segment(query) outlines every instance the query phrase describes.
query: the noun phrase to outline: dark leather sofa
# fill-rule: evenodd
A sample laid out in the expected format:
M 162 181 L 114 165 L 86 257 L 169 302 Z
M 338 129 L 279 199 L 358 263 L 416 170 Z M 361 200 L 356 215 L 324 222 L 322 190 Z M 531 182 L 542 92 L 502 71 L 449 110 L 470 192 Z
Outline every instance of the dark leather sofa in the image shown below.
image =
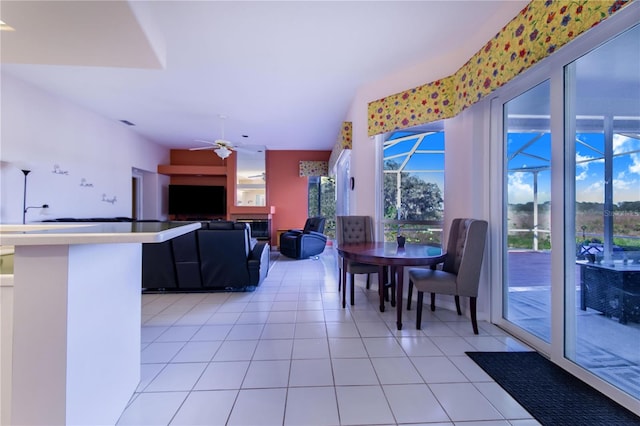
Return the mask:
M 269 244 L 251 238 L 251 232 L 249 223 L 239 223 L 228 221 L 202 222 L 202 228 L 163 243 L 143 244 L 143 264 L 142 283 L 143 291 L 180 291 L 184 292 L 209 291 L 252 291 L 261 283 L 268 274 L 269 264 Z
M 142 245 L 142 290 L 148 292 L 167 291 L 186 292 L 209 291 L 252 291 L 268 276 L 270 249 L 268 242 L 259 242 L 251 236 L 251 229 L 249 223 L 228 221 L 201 222 L 201 228 L 197 230 L 162 243 L 146 243 Z M 136 220 L 126 217 L 62 218 L 46 220 L 48 222 L 136 222 Z M 157 222 L 157 220 L 142 220 Z

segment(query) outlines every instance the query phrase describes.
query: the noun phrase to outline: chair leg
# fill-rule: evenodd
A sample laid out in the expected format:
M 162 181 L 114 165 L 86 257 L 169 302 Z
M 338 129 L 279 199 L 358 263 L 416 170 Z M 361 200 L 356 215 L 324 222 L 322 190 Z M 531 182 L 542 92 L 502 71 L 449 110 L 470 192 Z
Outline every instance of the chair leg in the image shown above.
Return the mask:
M 477 303 L 477 298 L 475 297 L 471 297 L 470 300 L 470 310 L 472 325 L 474 333 L 474 334 L 478 335 L 478 329 L 476 313 Z
M 355 290 L 355 274 L 350 274 L 350 304 L 353 305 L 354 305 Z M 345 290 L 346 292 L 346 288 L 345 286 Z
M 454 295 L 455 301 L 457 312 L 458 315 L 462 315 L 460 305 L 460 299 L 459 295 Z
M 407 306 L 407 310 L 410 310 L 411 308 L 412 297 L 413 289 L 413 283 L 410 279 L 409 281 L 408 291 Z
M 366 283 L 366 289 L 370 289 L 370 274 L 367 274 Z
M 431 293 L 431 311 L 435 311 L 435 293 Z
M 418 291 L 417 294 L 416 318 L 416 329 L 421 329 L 422 312 L 423 302 L 423 298 L 424 294 L 422 291 Z

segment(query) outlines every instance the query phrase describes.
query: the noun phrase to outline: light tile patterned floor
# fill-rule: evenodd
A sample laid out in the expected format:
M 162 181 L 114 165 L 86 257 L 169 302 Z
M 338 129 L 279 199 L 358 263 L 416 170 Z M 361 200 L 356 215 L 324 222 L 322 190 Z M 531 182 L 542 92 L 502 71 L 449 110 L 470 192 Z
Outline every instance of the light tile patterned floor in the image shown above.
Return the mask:
M 379 313 L 376 287 L 366 291 L 363 277 L 357 278 L 356 305 L 342 309 L 338 290 L 335 252 L 328 247 L 319 260 L 292 260 L 281 256 L 272 266 L 268 277 L 254 293 L 143 294 L 142 361 L 142 379 L 135 395 L 119 420 L 118 425 L 360 425 L 384 424 L 477 425 L 538 425 L 536 421 L 474 363 L 463 352 L 482 350 L 529 350 L 526 346 L 490 324 L 480 321 L 480 336 L 474 336 L 468 319 L 446 310 L 424 310 L 423 330 L 415 330 L 414 310 L 404 313 L 404 331 L 395 330 L 395 309 Z

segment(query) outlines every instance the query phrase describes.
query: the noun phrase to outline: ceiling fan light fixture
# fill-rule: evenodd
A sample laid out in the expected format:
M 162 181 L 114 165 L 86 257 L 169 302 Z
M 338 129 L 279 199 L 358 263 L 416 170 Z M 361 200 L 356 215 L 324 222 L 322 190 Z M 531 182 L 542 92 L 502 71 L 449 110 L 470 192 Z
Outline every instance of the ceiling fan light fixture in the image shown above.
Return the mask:
M 225 159 L 233 152 L 230 150 L 225 146 L 222 146 L 218 148 L 213 151 L 222 159 Z

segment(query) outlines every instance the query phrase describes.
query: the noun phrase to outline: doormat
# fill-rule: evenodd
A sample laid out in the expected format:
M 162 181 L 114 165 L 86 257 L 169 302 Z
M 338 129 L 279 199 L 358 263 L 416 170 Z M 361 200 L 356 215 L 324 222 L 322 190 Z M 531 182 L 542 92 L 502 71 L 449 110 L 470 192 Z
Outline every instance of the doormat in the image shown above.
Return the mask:
M 640 425 L 640 417 L 551 362 L 536 352 L 465 352 L 474 361 L 536 419 L 543 425 L 583 426 L 588 425 Z

